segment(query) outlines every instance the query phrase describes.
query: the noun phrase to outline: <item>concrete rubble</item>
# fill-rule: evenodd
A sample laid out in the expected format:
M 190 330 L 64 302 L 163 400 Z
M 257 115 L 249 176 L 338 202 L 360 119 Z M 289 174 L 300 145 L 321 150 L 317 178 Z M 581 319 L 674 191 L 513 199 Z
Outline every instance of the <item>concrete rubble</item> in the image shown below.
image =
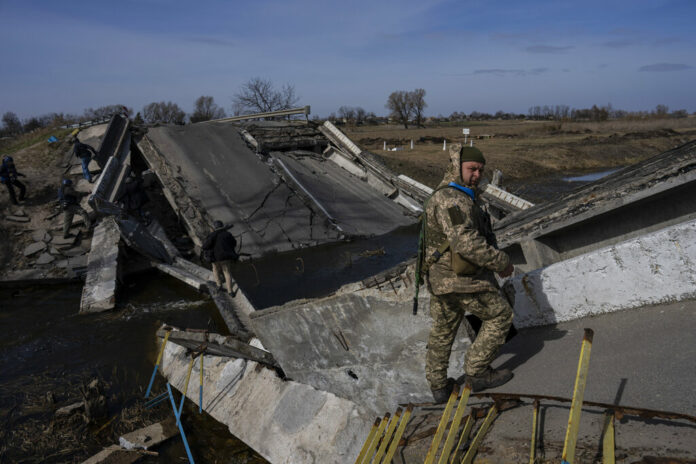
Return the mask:
M 96 227 L 93 234 L 91 250 L 88 257 L 87 274 L 80 305 L 80 313 L 86 313 L 99 312 L 113 309 L 116 303 L 116 292 L 118 272 L 118 264 L 120 233 L 114 218 L 105 218 Z

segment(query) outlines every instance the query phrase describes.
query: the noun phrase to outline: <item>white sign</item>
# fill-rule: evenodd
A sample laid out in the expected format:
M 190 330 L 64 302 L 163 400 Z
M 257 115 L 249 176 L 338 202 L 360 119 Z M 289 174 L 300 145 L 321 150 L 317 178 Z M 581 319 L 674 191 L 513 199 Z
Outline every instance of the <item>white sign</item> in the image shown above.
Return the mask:
M 463 135 L 469 135 L 470 133 L 470 129 L 468 128 L 463 128 L 462 131 L 463 131 Z

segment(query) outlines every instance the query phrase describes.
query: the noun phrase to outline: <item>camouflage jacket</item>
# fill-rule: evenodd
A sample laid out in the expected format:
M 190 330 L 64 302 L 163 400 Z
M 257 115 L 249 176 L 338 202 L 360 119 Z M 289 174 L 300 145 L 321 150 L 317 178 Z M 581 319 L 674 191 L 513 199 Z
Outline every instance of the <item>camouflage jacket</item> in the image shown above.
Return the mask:
M 497 248 L 488 213 L 484 210 L 478 199 L 474 200 L 467 194 L 454 188 L 449 187 L 438 189 L 428 201 L 426 209 L 426 260 L 430 257 L 446 239 L 451 247 L 428 269 L 428 280 L 430 291 L 437 295 L 452 293 L 472 293 L 495 290 L 498 288 L 493 272 L 503 271 L 509 264 L 509 257 Z M 462 275 L 455 274 L 451 266 L 452 252 L 456 252 L 471 265 L 472 271 Z M 452 159 L 452 165 L 458 168 L 451 167 L 440 185 L 444 186 L 453 181 L 461 184 L 458 156 L 456 160 Z M 450 148 L 459 151 L 455 145 Z

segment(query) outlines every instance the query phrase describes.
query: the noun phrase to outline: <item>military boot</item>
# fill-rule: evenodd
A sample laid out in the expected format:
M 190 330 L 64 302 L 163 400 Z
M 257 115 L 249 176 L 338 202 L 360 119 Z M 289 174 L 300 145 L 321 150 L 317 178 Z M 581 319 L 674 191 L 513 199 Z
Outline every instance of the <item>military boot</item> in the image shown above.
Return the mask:
M 501 370 L 492 369 L 489 365 L 484 372 L 476 376 L 466 376 L 466 381 L 470 386 L 473 392 L 476 392 L 497 387 L 506 383 L 513 377 L 513 373 L 508 369 L 499 369 Z
M 447 402 L 453 390 L 455 383 L 454 379 L 448 377 L 446 386 L 442 388 L 434 390 L 431 390 L 434 399 L 434 403 L 438 404 Z

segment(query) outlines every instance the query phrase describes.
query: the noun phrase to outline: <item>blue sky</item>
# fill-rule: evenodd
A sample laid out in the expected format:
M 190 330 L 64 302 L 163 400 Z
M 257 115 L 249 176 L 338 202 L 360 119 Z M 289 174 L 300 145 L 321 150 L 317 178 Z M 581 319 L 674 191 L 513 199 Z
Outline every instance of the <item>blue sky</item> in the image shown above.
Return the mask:
M 197 96 L 210 95 L 230 113 L 231 98 L 242 83 L 255 76 L 269 79 L 279 86 L 293 83 L 302 103 L 312 105 L 312 113 L 325 116 L 342 105 L 358 106 L 385 115 L 384 103 L 392 90 L 426 89 L 427 115 L 448 115 L 454 111 L 510 111 L 526 113 L 530 106 L 566 104 L 574 108 L 608 104 L 627 110 L 653 109 L 657 104 L 696 112 L 696 27 L 696 0 L 570 1 L 550 0 L 370 1 L 167 1 L 163 0 L 77 1 L 0 0 L 0 113 L 11 110 L 23 118 L 50 112 L 82 113 L 85 108 L 121 103 L 139 110 L 150 101 L 174 101 L 189 113 Z

